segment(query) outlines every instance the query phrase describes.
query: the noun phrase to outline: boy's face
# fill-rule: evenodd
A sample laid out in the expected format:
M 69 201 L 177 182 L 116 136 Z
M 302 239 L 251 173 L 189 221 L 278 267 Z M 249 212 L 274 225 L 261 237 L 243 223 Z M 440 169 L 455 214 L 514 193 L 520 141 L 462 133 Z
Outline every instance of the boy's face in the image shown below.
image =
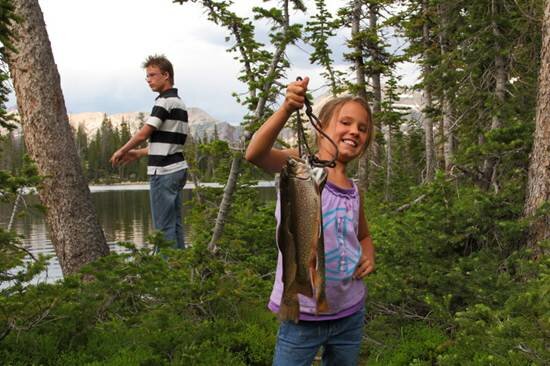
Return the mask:
M 150 88 L 154 91 L 160 93 L 172 87 L 170 80 L 169 74 L 160 70 L 158 66 L 150 66 L 146 67 L 146 80 Z

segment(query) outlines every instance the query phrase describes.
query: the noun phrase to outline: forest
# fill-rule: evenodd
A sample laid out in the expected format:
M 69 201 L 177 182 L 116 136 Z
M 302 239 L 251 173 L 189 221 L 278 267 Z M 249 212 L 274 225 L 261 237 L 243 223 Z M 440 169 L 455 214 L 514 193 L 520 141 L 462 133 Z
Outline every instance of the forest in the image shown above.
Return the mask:
M 249 138 L 278 106 L 288 77 L 295 74 L 288 50 L 295 46 L 308 50 L 311 64 L 320 67 L 328 89 L 333 96 L 348 93 L 365 97 L 371 103 L 375 124 L 375 142 L 350 171 L 364 194 L 366 215 L 376 250 L 376 271 L 365 278 L 368 294 L 360 365 L 550 365 L 550 153 L 550 0 L 347 0 L 335 11 L 328 11 L 328 1 L 270 0 L 252 9 L 252 18 L 237 13 L 231 0 L 174 0 L 173 7 L 201 7 L 205 20 L 225 29 L 227 50 L 241 66 L 237 77 L 247 87 L 246 93 L 235 93 L 235 100 L 249 111 L 241 123 Z M 4 137 L 1 143 L 0 199 L 12 205 L 22 187 L 36 186 L 64 277 L 59 283 L 28 284 L 46 267 L 48 258 L 30 255 L 17 232 L 0 227 L 0 363 L 7 365 L 271 365 L 279 321 L 266 307 L 273 282 L 276 259 L 274 201 L 261 200 L 253 186 L 259 179 L 275 179 L 243 160 L 243 150 L 218 139 L 198 139 L 185 145 L 193 179 L 222 182 L 224 189 L 196 188 L 185 221 L 191 226 L 191 246 L 184 251 L 171 250 L 158 232 L 150 236 L 149 243 L 165 248 L 167 256 L 154 255 L 151 247 L 125 243 L 126 253 L 110 252 L 94 213 L 88 183 L 145 180 L 145 164 L 114 169 L 107 163 L 112 150 L 131 136 L 127 126 L 114 130 L 107 119 L 94 137 L 70 129 L 58 75 L 38 0 L 0 0 L 0 121 Z M 422 94 L 423 106 L 421 120 L 406 119 L 407 111 L 397 106 L 400 93 L 398 67 L 403 62 L 415 62 L 421 70 L 419 82 L 410 89 Z M 346 33 L 346 52 L 336 56 L 328 45 L 338 32 Z M 10 86 L 15 90 L 20 118 L 16 122 L 5 107 Z M 23 128 L 25 146 L 15 146 L 9 132 L 17 122 Z M 267 38 L 259 35 L 260 24 L 269 24 Z M 392 44 L 398 36 L 405 46 L 396 51 Z M 345 69 L 334 61 L 341 56 L 346 62 Z

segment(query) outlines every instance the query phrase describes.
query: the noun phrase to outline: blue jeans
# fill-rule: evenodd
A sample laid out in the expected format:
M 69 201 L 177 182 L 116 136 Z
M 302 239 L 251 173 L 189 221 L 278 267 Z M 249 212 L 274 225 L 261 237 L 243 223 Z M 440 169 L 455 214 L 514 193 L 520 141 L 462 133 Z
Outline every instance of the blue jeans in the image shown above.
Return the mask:
M 150 202 L 154 228 L 163 232 L 166 240 L 175 241 L 175 248 L 181 249 L 185 248 L 183 227 L 182 225 L 181 208 L 182 191 L 187 179 L 187 169 L 183 169 L 166 175 L 154 175 L 150 176 Z
M 356 313 L 341 319 L 321 321 L 299 321 L 297 325 L 289 320 L 281 323 L 277 337 L 273 366 L 311 366 L 318 349 L 323 345 L 322 366 L 353 366 L 358 365 L 360 348 L 363 332 L 365 313 L 364 308 Z

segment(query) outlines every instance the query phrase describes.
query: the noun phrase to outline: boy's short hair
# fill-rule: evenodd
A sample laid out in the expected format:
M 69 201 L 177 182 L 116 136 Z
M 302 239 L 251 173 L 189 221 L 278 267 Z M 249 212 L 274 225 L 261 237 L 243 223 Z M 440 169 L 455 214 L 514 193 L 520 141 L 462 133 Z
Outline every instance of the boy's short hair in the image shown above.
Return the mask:
M 171 84 L 174 84 L 174 72 L 172 63 L 162 54 L 159 55 L 155 54 L 156 55 L 151 55 L 147 57 L 142 66 L 144 68 L 151 66 L 155 66 L 159 68 L 161 72 L 165 72 L 169 74 Z

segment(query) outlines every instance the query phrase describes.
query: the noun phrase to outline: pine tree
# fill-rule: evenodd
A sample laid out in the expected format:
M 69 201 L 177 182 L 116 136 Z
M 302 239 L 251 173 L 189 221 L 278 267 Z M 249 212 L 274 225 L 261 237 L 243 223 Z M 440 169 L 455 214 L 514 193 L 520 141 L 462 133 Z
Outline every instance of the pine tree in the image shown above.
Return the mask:
M 231 3 L 220 1 L 197 0 L 205 9 L 210 20 L 228 30 L 230 35 L 227 40 L 233 39 L 235 43 L 228 51 L 237 53 L 236 59 L 243 65 L 239 79 L 247 85 L 248 92 L 244 98 L 235 94 L 238 101 L 246 106 L 250 112 L 244 123 L 247 130 L 254 131 L 265 118 L 270 111 L 267 104 L 275 101 L 278 91 L 276 83 L 283 75 L 284 70 L 288 67 L 288 62 L 285 58 L 285 51 L 288 45 L 296 41 L 301 35 L 301 24 L 290 24 L 290 6 L 294 5 L 297 10 L 306 11 L 303 3 L 299 0 L 289 0 L 279 1 L 277 7 L 268 8 L 258 7 L 254 8 L 255 17 L 272 23 L 269 36 L 273 52 L 269 50 L 256 40 L 254 24 L 250 20 L 240 17 L 230 10 Z M 242 150 L 235 153 L 231 163 L 231 167 L 220 206 L 209 248 L 214 253 L 217 249 L 217 243 L 222 234 L 236 188 L 242 159 Z M 175 0 L 180 3 L 188 2 L 184 0 Z
M 315 49 L 310 53 L 309 60 L 312 65 L 316 63 L 324 67 L 321 75 L 327 80 L 331 94 L 335 96 L 342 92 L 344 88 L 343 72 L 335 69 L 332 55 L 332 51 L 329 45 L 329 39 L 335 36 L 336 32 L 340 26 L 340 21 L 336 18 L 328 11 L 324 0 L 316 0 L 315 2 L 317 11 L 306 24 L 304 31 L 305 31 L 304 41 L 311 45 Z
M 529 232 L 528 245 L 534 249 L 536 257 L 545 254 L 540 244 L 543 240 L 548 240 L 550 236 L 550 185 L 550 108 L 548 102 L 550 95 L 550 1 L 546 1 L 542 31 L 543 36 L 541 58 L 541 67 L 539 79 L 539 86 L 534 143 L 530 158 L 527 191 L 524 213 L 527 217 L 534 216 L 545 204 L 546 208 L 533 219 Z

